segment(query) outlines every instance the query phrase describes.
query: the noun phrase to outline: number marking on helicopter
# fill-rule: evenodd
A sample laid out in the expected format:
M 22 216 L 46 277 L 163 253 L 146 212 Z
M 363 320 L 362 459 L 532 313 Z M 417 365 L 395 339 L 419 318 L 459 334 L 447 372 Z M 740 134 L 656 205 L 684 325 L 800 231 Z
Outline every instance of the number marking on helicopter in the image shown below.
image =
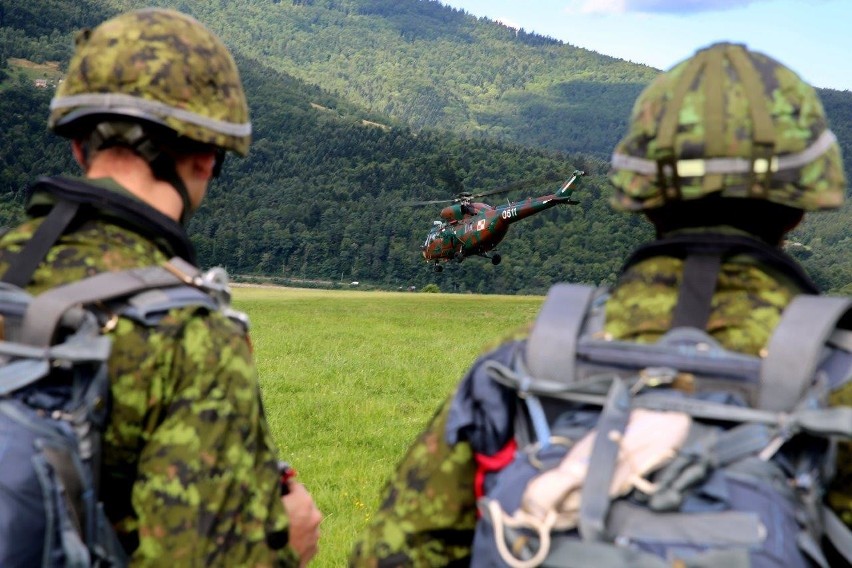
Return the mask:
M 517 208 L 510 208 L 502 211 L 501 216 L 504 219 L 508 219 L 517 216 Z

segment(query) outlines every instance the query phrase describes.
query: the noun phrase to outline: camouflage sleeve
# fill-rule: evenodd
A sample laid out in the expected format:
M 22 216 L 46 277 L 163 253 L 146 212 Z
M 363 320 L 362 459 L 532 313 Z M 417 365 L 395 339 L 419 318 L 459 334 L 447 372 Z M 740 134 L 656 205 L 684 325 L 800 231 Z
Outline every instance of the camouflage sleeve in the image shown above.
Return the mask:
M 852 527 L 852 441 L 839 443 L 837 458 L 837 470 L 827 495 L 827 502 L 831 508 L 848 526 Z M 844 405 L 848 406 L 852 405 L 852 379 L 831 394 L 830 399 L 831 405 L 836 406 Z
M 124 520 L 123 532 L 139 536 L 132 559 L 133 565 L 160 566 L 166 561 L 180 565 L 261 566 L 297 565 L 295 554 L 285 544 L 288 517 L 280 500 L 275 451 L 263 413 L 253 358 L 245 338 L 219 313 L 169 325 L 168 321 L 146 336 L 133 339 L 139 329 L 123 319 L 117 331 L 118 356 L 132 361 L 135 348 L 157 352 L 152 360 L 141 356 L 142 366 L 132 369 L 118 361 L 110 363 L 122 371 L 113 384 L 113 430 L 109 442 L 120 447 L 122 442 L 137 439 L 138 464 L 131 486 L 132 511 Z
M 476 519 L 476 507 L 473 484 L 476 465 L 470 445 L 465 442 L 460 442 L 451 447 L 446 443 L 444 433 L 450 407 L 450 399 L 442 406 L 427 428 L 412 445 L 385 490 L 379 510 L 356 544 L 350 559 L 350 567 L 399 567 L 444 566 L 456 563 L 463 565 L 469 559 Z

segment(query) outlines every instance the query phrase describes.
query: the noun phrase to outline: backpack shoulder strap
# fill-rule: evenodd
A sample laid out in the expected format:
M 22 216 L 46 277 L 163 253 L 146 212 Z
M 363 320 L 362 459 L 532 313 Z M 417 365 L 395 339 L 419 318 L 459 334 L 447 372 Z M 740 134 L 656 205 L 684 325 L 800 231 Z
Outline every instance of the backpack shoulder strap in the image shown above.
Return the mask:
M 158 266 L 151 266 L 116 272 L 104 272 L 82 280 L 55 287 L 35 297 L 26 310 L 22 325 L 21 342 L 31 345 L 46 347 L 50 345 L 62 317 L 69 309 L 77 305 L 109 300 L 131 295 L 145 290 L 186 284 L 185 280 L 166 268 Z
M 131 296 L 119 312 L 122 315 L 149 327 L 155 326 L 166 314 L 170 309 L 194 306 L 203 307 L 215 312 L 220 307 L 217 303 L 209 294 L 202 290 L 188 285 L 164 288 L 157 288 L 143 291 Z
M 536 378 L 561 382 L 572 382 L 575 378 L 575 361 L 578 340 L 597 290 L 601 290 L 590 286 L 560 283 L 551 287 L 527 340 L 525 362 L 530 375 Z
M 17 255 L 12 258 L 6 271 L 2 276 L 2 281 L 24 288 L 29 283 L 35 271 L 47 255 L 51 247 L 57 242 L 76 216 L 80 207 L 78 203 L 64 200 L 60 200 L 53 206 L 31 238 Z
M 838 325 L 852 309 L 852 298 L 827 296 L 799 295 L 785 308 L 780 322 L 770 339 L 767 354 L 760 371 L 760 389 L 757 408 L 775 411 L 791 411 L 811 385 L 828 340 Z
M 672 317 L 671 328 L 686 327 L 692 327 L 705 330 L 712 311 L 712 299 L 716 289 L 722 262 L 722 253 L 695 253 L 687 255 L 684 261 L 682 280 L 678 290 L 678 296 Z
M 820 510 L 824 526 L 826 537 L 830 541 L 837 551 L 848 563 L 852 564 L 852 532 L 849 528 L 831 509 L 826 506 L 822 506 Z

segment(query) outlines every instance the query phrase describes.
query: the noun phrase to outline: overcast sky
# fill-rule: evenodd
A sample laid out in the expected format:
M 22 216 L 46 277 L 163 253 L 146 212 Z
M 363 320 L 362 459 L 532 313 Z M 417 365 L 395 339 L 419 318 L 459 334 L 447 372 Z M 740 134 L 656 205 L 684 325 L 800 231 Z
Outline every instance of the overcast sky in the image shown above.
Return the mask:
M 690 56 L 699 48 L 722 40 L 744 43 L 750 48 L 769 55 L 785 64 L 814 86 L 842 90 L 852 89 L 852 0 L 439 0 L 444 4 L 515 27 L 561 40 L 572 45 L 663 70 Z

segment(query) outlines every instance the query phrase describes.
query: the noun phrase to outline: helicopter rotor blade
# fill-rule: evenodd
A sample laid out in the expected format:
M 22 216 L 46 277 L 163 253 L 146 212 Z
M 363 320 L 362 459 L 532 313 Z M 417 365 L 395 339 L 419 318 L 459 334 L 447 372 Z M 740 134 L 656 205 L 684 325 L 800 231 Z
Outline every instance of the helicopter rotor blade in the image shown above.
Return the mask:
M 456 197 L 452 198 L 447 198 L 443 199 L 422 201 L 404 202 L 403 205 L 425 205 L 429 204 L 452 203 L 459 203 L 463 201 L 468 201 L 473 197 L 470 193 L 466 192 L 460 192 Z
M 413 201 L 403 202 L 402 205 L 407 206 L 415 206 L 436 204 L 447 203 L 457 201 L 454 199 L 441 199 L 439 200 L 417 201 Z
M 557 181 L 563 179 L 555 173 L 550 173 L 538 177 L 515 181 L 484 192 L 472 193 L 465 191 L 459 191 L 454 198 L 420 201 L 415 201 L 403 202 L 402 205 L 413 206 L 448 203 L 455 203 L 468 202 L 482 197 L 504 193 L 525 188 Z
M 487 191 L 474 194 L 469 197 L 476 198 L 503 193 L 556 181 L 561 179 L 558 175 L 551 173 L 533 178 L 532 178 L 509 183 L 494 189 Z

